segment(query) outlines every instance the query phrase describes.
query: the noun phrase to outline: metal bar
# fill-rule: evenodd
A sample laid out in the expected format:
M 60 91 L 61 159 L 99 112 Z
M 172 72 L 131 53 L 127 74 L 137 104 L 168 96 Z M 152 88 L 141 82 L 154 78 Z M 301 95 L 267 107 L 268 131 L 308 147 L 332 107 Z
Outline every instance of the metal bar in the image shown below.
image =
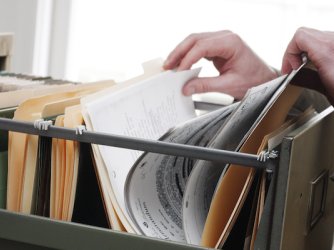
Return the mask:
M 265 163 L 257 160 L 257 155 L 208 148 L 188 145 L 136 138 L 132 137 L 115 135 L 105 133 L 84 131 L 82 135 L 77 135 L 75 129 L 66 128 L 54 126 L 49 126 L 47 131 L 34 128 L 33 123 L 29 122 L 12 120 L 4 118 L 0 118 L 0 129 L 49 137 L 58 138 L 96 144 L 130 149 L 177 156 L 182 156 L 197 159 L 206 160 L 219 162 L 227 164 L 236 164 L 251 167 L 264 168 L 266 167 Z

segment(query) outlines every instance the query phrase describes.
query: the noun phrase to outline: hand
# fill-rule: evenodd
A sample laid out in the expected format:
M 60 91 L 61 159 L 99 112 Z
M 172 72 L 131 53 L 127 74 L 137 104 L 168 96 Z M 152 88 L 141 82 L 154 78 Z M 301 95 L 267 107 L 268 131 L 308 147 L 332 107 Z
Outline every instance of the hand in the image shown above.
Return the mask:
M 301 53 L 305 52 L 310 60 L 314 65 L 317 69 L 321 80 L 324 86 L 319 86 L 318 90 L 322 87 L 324 93 L 328 98 L 331 103 L 334 104 L 334 32 L 325 32 L 313 29 L 307 28 L 299 28 L 294 35 L 292 39 L 287 48 L 283 58 L 282 67 L 282 73 L 284 74 L 288 73 L 293 69 L 298 68 L 301 64 Z
M 190 95 L 195 93 L 208 92 L 223 92 L 232 95 L 237 99 L 241 99 L 250 87 L 263 83 L 277 77 L 275 70 L 270 67 L 253 52 L 239 36 L 229 31 L 220 31 L 207 33 L 193 34 L 188 37 L 177 46 L 168 56 L 164 66 L 165 69 L 172 69 L 177 67 L 178 70 L 183 70 L 190 69 L 192 65 L 202 58 L 212 61 L 219 73 L 219 76 L 215 77 L 196 78 L 189 81 L 184 87 L 182 92 L 186 95 Z

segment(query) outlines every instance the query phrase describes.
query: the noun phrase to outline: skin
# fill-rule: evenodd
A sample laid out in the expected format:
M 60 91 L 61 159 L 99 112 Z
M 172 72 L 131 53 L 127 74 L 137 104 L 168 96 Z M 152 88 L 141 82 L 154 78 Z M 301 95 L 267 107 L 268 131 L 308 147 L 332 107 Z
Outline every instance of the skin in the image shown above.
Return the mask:
M 203 58 L 210 60 L 214 65 L 219 73 L 218 77 L 206 77 L 193 79 L 184 85 L 183 92 L 186 95 L 190 95 L 195 93 L 210 92 L 214 91 L 227 93 L 233 96 L 237 99 L 241 99 L 250 87 L 260 84 L 275 78 L 278 76 L 275 70 L 268 65 L 252 51 L 240 37 L 232 32 L 224 30 L 223 31 L 193 34 L 184 39 L 169 55 L 165 61 L 164 68 L 182 70 L 190 69 L 193 64 Z M 301 54 L 305 52 L 317 69 L 324 86 L 325 93 L 333 105 L 334 95 L 334 33 L 307 28 L 299 28 L 294 35 L 287 48 L 284 54 L 281 71 L 284 74 L 290 73 L 292 69 L 298 68 L 301 64 Z
M 248 89 L 256 84 L 260 84 L 277 77 L 276 72 L 256 55 L 239 36 L 229 31 L 214 32 L 195 34 L 190 35 L 177 46 L 170 54 L 165 62 L 164 69 L 171 69 L 176 68 L 180 70 L 190 69 L 192 65 L 202 58 L 205 58 L 211 61 L 219 72 L 219 77 L 214 77 L 196 78 L 190 81 L 184 86 L 183 91 L 184 95 L 190 95 L 195 93 L 210 92 L 223 92 L 231 95 L 238 99 L 242 98 Z
M 302 27 L 298 29 L 294 35 L 287 48 L 284 54 L 281 70 L 283 74 L 286 74 L 299 67 L 301 63 L 300 54 L 304 52 L 312 62 L 317 69 L 324 88 L 324 93 L 333 106 L 334 102 L 334 32 L 321 31 L 309 28 Z

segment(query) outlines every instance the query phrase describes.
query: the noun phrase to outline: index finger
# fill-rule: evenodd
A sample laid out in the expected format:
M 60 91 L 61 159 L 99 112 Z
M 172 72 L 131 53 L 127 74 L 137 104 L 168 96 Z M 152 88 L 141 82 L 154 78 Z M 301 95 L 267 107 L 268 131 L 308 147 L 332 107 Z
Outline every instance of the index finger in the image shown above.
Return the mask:
M 307 53 L 307 54 L 313 62 L 314 54 L 316 50 L 315 47 L 319 44 L 317 40 L 321 35 L 319 31 L 313 29 L 307 28 L 299 28 L 294 35 L 292 39 L 288 45 L 283 57 L 282 66 L 282 74 L 290 73 L 290 71 L 297 68 L 301 65 L 302 61 L 302 53 Z
M 240 37 L 233 33 L 229 32 L 225 32 L 215 36 L 202 39 L 196 42 L 189 51 L 184 57 L 180 63 L 178 70 L 184 70 L 189 69 L 192 65 L 198 61 L 203 58 L 208 58 L 219 57 L 223 59 L 228 60 L 233 57 L 237 50 L 241 50 L 242 41 Z
M 191 49 L 197 41 L 205 37 L 206 37 L 210 36 L 211 32 L 206 32 L 208 33 L 191 34 L 175 47 L 175 48 L 168 56 L 164 64 L 164 68 L 167 69 L 172 69 L 177 67 L 180 63 L 184 57 Z

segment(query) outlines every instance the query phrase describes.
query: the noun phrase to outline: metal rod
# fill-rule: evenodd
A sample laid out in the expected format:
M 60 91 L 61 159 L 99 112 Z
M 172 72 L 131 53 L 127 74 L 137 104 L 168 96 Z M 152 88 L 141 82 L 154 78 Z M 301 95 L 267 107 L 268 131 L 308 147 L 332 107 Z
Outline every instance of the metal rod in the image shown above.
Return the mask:
M 83 135 L 77 135 L 75 129 L 66 128 L 54 126 L 50 126 L 47 131 L 34 128 L 33 123 L 29 122 L 12 120 L 4 118 L 0 118 L 0 129 L 4 130 L 31 134 L 49 137 L 64 139 L 96 144 L 130 149 L 158 153 L 162 154 L 187 157 L 197 159 L 213 161 L 229 164 L 234 164 L 252 167 L 265 168 L 266 166 L 265 162 L 261 162 L 257 160 L 257 155 L 237 152 L 228 151 L 188 145 L 159 141 L 143 139 L 132 137 L 115 135 L 97 132 L 83 131 Z

